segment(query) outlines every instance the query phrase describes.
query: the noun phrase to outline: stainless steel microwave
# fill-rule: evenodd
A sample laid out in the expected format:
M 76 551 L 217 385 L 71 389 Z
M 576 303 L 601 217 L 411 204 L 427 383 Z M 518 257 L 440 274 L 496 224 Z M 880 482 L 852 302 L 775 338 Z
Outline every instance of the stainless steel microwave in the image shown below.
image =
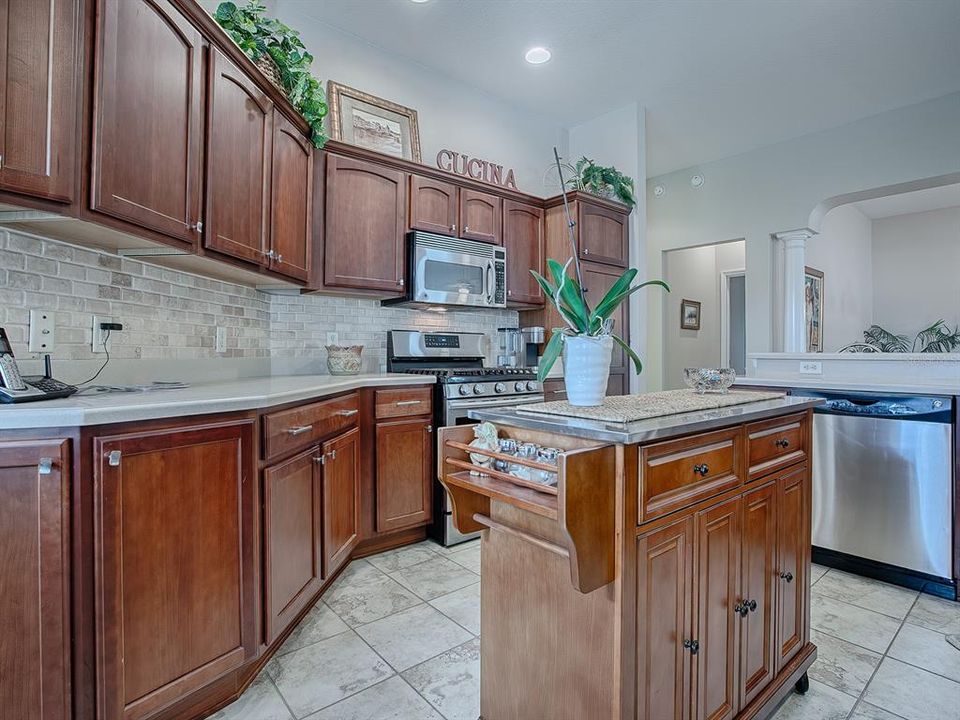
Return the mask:
M 463 306 L 477 308 L 506 308 L 505 265 L 505 248 L 496 245 L 425 232 L 415 231 L 408 234 L 407 295 L 401 298 L 385 300 L 383 304 L 417 306 Z

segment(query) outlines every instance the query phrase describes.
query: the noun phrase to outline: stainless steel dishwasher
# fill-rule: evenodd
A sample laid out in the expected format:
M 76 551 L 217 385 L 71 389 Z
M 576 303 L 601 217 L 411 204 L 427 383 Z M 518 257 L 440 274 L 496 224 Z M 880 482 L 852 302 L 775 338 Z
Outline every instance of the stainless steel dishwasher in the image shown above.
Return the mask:
M 940 397 L 797 391 L 792 394 L 824 398 L 826 404 L 814 409 L 813 474 L 813 547 L 822 548 L 935 578 L 952 578 L 952 397 Z

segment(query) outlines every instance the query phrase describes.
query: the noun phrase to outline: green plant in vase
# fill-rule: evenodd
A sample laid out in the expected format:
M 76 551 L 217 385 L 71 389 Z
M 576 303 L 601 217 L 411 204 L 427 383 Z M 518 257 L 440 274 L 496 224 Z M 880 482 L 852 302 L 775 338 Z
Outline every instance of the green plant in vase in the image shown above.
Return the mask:
M 611 197 L 619 200 L 632 208 L 636 203 L 633 179 L 622 173 L 612 166 L 607 167 L 598 165 L 584 156 L 572 168 L 575 175 L 565 184 L 568 188 L 582 190 L 601 197 Z

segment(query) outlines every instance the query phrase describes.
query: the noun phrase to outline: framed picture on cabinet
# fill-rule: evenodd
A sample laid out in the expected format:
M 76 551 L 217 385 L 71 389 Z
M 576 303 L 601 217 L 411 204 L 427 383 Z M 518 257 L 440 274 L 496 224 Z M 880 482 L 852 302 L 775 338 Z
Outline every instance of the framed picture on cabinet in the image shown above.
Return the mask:
M 700 331 L 701 302 L 685 299 L 681 300 L 681 314 L 680 323 L 681 329 Z
M 806 352 L 811 353 L 823 352 L 823 307 L 824 273 L 811 267 L 805 267 L 804 297 L 805 301 L 805 320 Z
M 421 163 L 421 158 L 417 111 L 385 99 L 354 89 L 331 80 L 328 84 L 328 100 L 330 105 L 331 137 L 367 149 Z

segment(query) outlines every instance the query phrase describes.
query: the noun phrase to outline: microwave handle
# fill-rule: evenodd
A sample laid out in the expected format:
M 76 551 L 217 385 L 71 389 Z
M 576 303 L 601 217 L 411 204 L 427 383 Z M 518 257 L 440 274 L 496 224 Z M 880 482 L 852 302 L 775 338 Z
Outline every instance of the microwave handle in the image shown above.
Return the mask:
M 488 261 L 486 269 L 486 280 L 485 284 L 486 288 L 486 305 L 493 305 L 496 290 L 495 285 L 495 274 L 493 261 Z

